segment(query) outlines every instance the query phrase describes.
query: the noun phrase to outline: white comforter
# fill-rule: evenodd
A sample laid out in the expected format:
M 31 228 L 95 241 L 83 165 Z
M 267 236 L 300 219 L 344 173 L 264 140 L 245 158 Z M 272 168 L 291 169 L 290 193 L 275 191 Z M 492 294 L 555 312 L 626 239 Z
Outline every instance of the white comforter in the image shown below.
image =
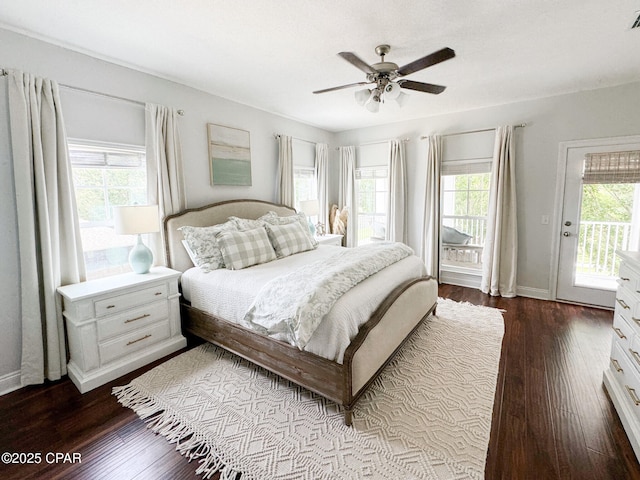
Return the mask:
M 342 251 L 341 247 L 320 245 L 317 249 L 241 270 L 231 270 L 221 269 L 206 273 L 196 267 L 187 271 L 182 275 L 182 287 L 184 296 L 194 307 L 231 322 L 241 323 L 245 315 L 258 293 L 265 284 L 276 277 L 308 263 L 328 258 Z M 337 301 L 315 331 L 303 350 L 305 350 L 342 364 L 344 352 L 351 341 L 356 335 L 360 326 L 365 323 L 388 294 L 399 284 L 407 280 L 425 275 L 424 263 L 416 256 L 409 256 L 385 268 L 381 271 L 359 283 Z

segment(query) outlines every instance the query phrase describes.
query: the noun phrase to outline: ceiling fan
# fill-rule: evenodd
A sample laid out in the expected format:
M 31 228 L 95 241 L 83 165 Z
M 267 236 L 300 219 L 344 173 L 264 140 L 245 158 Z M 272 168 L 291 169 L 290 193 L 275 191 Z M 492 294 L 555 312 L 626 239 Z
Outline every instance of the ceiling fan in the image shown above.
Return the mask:
M 408 75 L 455 57 L 455 51 L 447 47 L 427 55 L 401 67 L 394 63 L 385 61 L 385 56 L 390 52 L 390 45 L 378 45 L 374 51 L 381 57 L 380 62 L 369 65 L 354 53 L 350 52 L 340 52 L 338 55 L 368 75 L 365 81 L 314 91 L 313 94 L 318 94 L 363 85 L 375 84 L 375 88 L 360 90 L 355 93 L 357 102 L 373 112 L 377 112 L 383 99 L 395 100 L 399 103 L 403 93 L 400 89 L 406 89 L 434 94 L 438 94 L 444 91 L 446 87 L 439 85 L 414 81 L 401 78 Z

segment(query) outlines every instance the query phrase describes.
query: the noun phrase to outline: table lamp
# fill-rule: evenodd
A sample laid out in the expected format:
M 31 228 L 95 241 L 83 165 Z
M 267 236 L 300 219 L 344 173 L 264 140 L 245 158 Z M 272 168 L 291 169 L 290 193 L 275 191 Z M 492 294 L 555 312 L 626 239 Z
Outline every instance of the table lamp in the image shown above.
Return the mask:
M 159 232 L 159 213 L 157 205 L 135 205 L 131 206 L 125 206 L 113 207 L 115 232 L 124 235 L 138 235 L 137 242 L 129 253 L 129 263 L 132 269 L 135 273 L 142 274 L 148 273 L 153 263 L 153 255 L 151 251 L 142 241 L 141 234 L 146 233 Z
M 312 235 L 315 235 L 316 229 L 311 220 L 312 216 L 318 215 L 319 209 L 317 199 L 312 200 L 301 201 L 301 205 L 300 203 L 302 212 L 306 214 L 308 218 L 309 228 Z

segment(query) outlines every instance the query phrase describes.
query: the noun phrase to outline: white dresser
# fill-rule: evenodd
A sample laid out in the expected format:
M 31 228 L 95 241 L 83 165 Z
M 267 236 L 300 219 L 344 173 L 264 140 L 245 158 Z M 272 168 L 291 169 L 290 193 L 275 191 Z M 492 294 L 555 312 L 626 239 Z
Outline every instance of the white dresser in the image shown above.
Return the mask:
M 613 326 L 613 339 L 609 367 L 604 373 L 604 383 L 608 393 L 614 404 L 637 458 L 640 459 L 640 252 L 627 252 L 621 251 L 617 253 L 621 258 Z
M 129 273 L 61 287 L 57 290 L 62 297 L 70 354 L 67 374 L 82 393 L 90 390 L 186 346 L 186 340 L 181 333 L 178 282 L 181 272 L 158 266 L 146 274 Z

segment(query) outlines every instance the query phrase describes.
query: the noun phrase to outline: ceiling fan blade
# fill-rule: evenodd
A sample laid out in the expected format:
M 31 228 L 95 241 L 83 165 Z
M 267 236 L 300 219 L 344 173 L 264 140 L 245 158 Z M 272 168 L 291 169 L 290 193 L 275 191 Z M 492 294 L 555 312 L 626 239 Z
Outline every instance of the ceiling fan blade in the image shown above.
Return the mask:
M 355 83 L 339 86 L 329 88 L 315 91 L 312 93 L 317 94 L 348 88 L 361 85 L 366 85 L 371 82 L 359 82 Z
M 423 69 L 436 64 L 455 57 L 455 51 L 447 47 L 416 60 L 398 69 L 398 75 L 405 76 Z
M 446 88 L 445 86 L 408 80 L 399 80 L 397 83 L 403 88 L 412 90 L 434 94 L 438 94 L 443 92 Z
M 375 74 L 376 72 L 372 67 L 361 59 L 355 54 L 351 52 L 341 52 L 337 54 L 359 69 L 368 74 Z

